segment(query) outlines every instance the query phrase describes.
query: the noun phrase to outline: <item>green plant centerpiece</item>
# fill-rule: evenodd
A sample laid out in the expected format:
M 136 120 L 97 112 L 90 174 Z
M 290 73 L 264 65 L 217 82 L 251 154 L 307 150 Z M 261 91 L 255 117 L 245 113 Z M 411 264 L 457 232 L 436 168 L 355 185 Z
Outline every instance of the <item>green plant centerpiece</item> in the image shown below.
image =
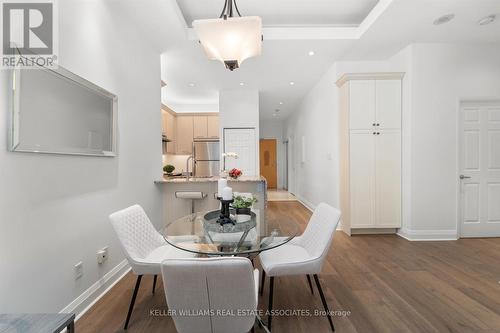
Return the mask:
M 236 214 L 241 215 L 251 215 L 251 207 L 252 207 L 254 203 L 258 202 L 257 198 L 256 197 L 252 195 L 251 197 L 247 196 L 238 195 L 234 197 L 234 201 L 232 205 L 236 210 Z
M 175 169 L 176 168 L 172 165 L 166 165 L 163 167 L 163 171 L 168 175 L 172 174 Z

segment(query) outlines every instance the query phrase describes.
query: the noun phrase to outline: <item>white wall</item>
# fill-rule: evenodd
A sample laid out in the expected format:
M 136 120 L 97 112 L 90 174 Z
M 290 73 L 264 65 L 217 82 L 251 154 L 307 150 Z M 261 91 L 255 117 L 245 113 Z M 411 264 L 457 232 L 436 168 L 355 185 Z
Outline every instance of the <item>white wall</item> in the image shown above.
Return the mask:
M 457 197 L 459 189 L 457 156 L 458 152 L 457 133 L 459 102 L 465 100 L 500 99 L 500 45 L 416 44 L 414 48 L 412 103 L 412 216 L 410 233 L 414 233 L 415 237 L 428 238 L 432 236 L 446 238 L 452 238 L 457 228 Z
M 91 286 L 98 288 L 104 277 L 123 261 L 124 257 L 107 217 L 112 212 L 135 203 L 141 204 L 158 227 L 162 213 L 161 191 L 152 182 L 161 174 L 161 145 L 160 92 L 159 88 L 160 72 L 159 55 L 142 42 L 143 38 L 137 35 L 133 26 L 119 15 L 119 2 L 96 0 L 65 0 L 59 2 L 60 42 L 60 64 L 71 71 L 118 95 L 119 153 L 118 158 L 102 158 L 7 152 L 8 104 L 7 71 L 0 72 L 0 274 L 0 313 L 25 312 L 59 312 Z M 96 264 L 96 250 L 109 244 L 110 258 L 103 266 Z M 83 260 L 84 276 L 75 282 L 73 265 Z M 65 310 L 74 310 L 75 302 Z
M 283 135 L 284 125 L 282 120 L 274 119 L 260 119 L 260 139 L 276 139 L 277 143 L 277 183 L 278 189 L 282 189 L 285 183 L 286 170 L 285 151 L 285 146 L 283 143 Z
M 458 180 L 457 137 L 458 107 L 461 100 L 500 99 L 500 45 L 482 44 L 469 45 L 445 44 L 413 44 L 404 49 L 387 61 L 337 62 L 326 73 L 304 99 L 297 111 L 287 120 L 285 130 L 287 138 L 294 138 L 295 143 L 292 172 L 293 190 L 298 197 L 313 207 L 323 200 L 338 206 L 338 142 L 337 138 L 338 96 L 337 88 L 332 84 L 345 73 L 384 72 L 406 72 L 403 84 L 403 227 L 400 234 L 411 239 L 455 239 L 457 232 L 459 184 Z M 300 139 L 304 134 L 306 138 L 307 163 L 300 163 Z M 332 161 L 324 160 L 329 151 L 333 157 Z M 311 164 L 317 172 L 310 172 Z
M 252 89 L 238 89 L 236 90 L 223 90 L 219 92 L 219 121 L 221 144 L 221 154 L 223 151 L 224 137 L 223 132 L 224 128 L 255 128 L 255 141 L 256 149 L 255 170 L 259 170 L 259 91 Z
M 289 140 L 289 148 L 291 152 L 289 159 L 290 166 L 289 185 L 289 190 L 308 206 L 314 207 L 321 202 L 325 202 L 337 207 L 339 200 L 338 177 L 339 171 L 338 120 L 337 90 L 335 86 L 335 66 L 332 66 L 305 97 L 297 111 L 287 118 L 284 138 Z M 305 137 L 305 162 L 302 164 L 302 137 Z

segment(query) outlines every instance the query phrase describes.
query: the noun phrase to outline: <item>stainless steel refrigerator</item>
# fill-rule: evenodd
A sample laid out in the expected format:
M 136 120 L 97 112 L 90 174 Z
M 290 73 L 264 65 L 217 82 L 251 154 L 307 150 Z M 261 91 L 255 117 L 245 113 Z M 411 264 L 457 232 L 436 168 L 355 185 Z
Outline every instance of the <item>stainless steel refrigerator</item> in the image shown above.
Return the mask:
M 219 140 L 198 140 L 193 143 L 194 166 L 193 171 L 195 177 L 209 177 L 218 176 L 220 172 L 220 145 Z

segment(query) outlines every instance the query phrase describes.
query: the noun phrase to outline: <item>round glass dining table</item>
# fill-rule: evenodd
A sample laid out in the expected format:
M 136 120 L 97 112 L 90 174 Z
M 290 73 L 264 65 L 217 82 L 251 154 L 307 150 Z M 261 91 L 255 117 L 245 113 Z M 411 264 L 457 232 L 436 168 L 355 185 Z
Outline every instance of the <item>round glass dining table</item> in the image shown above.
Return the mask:
M 174 221 L 166 226 L 163 231 L 163 236 L 168 243 L 178 249 L 204 256 L 243 256 L 253 258 L 261 252 L 276 248 L 287 243 L 296 236 L 299 228 L 297 224 L 290 220 L 278 223 L 265 223 L 264 217 L 260 216 L 259 210 L 252 210 L 251 215 L 236 215 L 234 210 L 231 210 L 231 218 L 234 222 L 222 225 L 218 222 L 220 210 L 205 212 L 201 212 L 185 216 Z

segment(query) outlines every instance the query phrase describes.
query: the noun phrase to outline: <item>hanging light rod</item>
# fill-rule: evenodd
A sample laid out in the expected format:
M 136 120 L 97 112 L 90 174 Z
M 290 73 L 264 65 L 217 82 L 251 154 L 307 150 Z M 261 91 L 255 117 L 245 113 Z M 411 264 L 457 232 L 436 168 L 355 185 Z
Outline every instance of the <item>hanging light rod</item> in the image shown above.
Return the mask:
M 228 17 L 234 17 L 233 12 L 233 8 L 235 9 L 239 17 L 241 17 L 242 16 L 237 6 L 236 0 L 226 0 L 222 11 L 219 17 L 220 18 L 224 18 L 222 19 L 227 20 Z

